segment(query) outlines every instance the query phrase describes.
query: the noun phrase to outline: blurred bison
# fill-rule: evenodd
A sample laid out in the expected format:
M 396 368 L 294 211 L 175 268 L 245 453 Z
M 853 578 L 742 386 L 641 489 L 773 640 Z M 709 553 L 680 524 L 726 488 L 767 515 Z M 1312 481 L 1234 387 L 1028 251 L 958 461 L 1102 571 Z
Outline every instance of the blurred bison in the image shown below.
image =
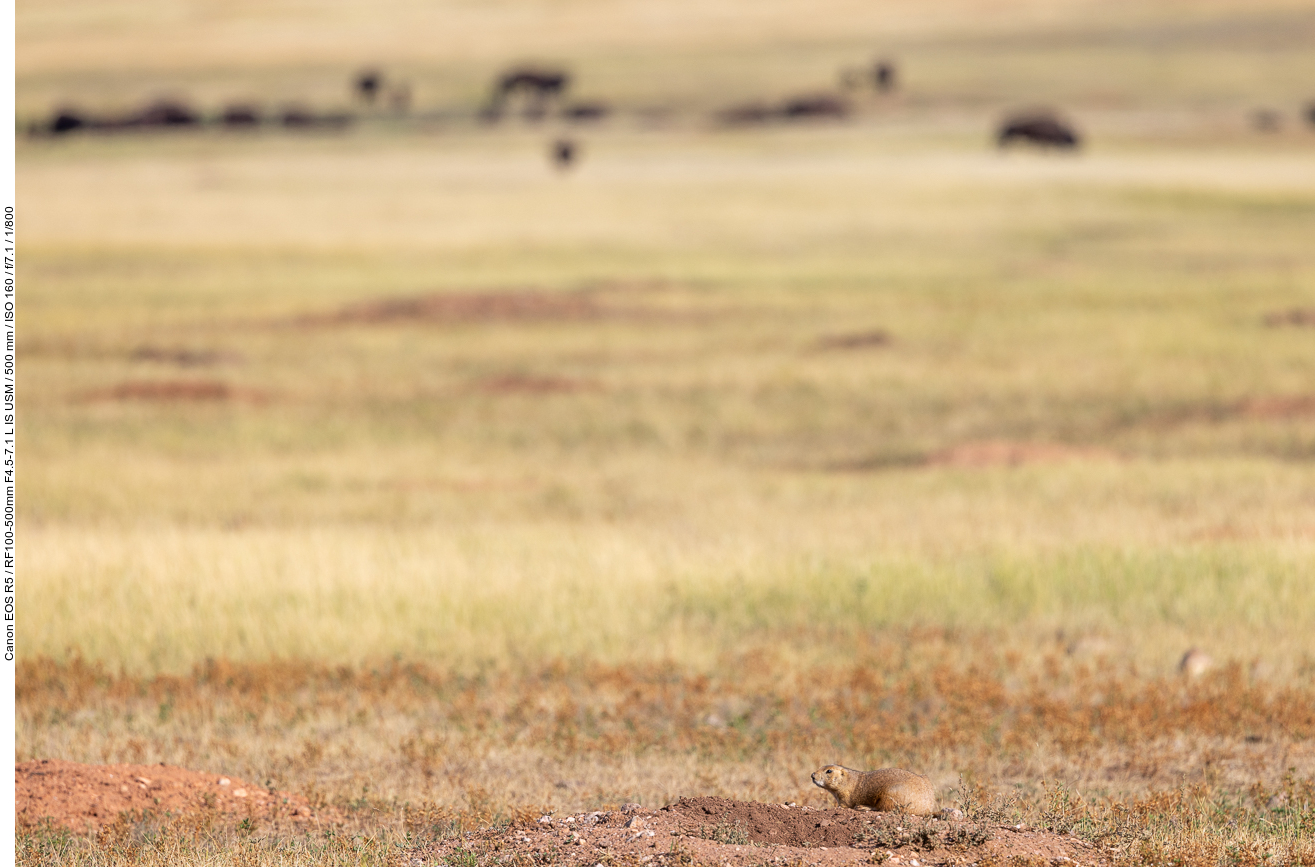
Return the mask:
M 599 102 L 586 102 L 569 105 L 562 110 L 563 117 L 572 122 L 583 122 L 598 121 L 607 117 L 611 112 L 611 108 L 607 104 Z
M 729 107 L 718 112 L 715 117 L 720 123 L 728 125 L 740 125 L 761 124 L 779 120 L 811 120 L 842 119 L 848 116 L 850 109 L 849 104 L 840 98 L 826 94 L 791 97 L 777 106 L 772 106 L 761 102 L 747 103 Z
M 856 90 L 869 85 L 881 93 L 888 93 L 895 89 L 898 77 L 897 68 L 893 61 L 880 58 L 868 67 L 851 67 L 842 69 L 840 77 L 841 87 L 846 90 Z
M 170 99 L 161 99 L 139 110 L 125 115 L 108 117 L 95 117 L 86 115 L 76 110 L 66 108 L 58 110 L 45 129 L 51 134 L 62 135 L 79 130 L 109 131 L 142 128 L 177 127 L 192 127 L 200 125 L 202 119 L 199 113 L 183 102 Z
M 572 167 L 579 155 L 579 146 L 571 139 L 559 139 L 553 143 L 550 153 L 553 166 L 560 171 L 565 171 Z
M 873 82 L 877 90 L 884 93 L 891 91 L 895 88 L 897 80 L 897 72 L 894 62 L 887 60 L 879 60 L 874 65 L 872 69 Z
M 779 111 L 780 116 L 787 119 L 843 119 L 849 115 L 849 107 L 846 102 L 834 96 L 823 94 L 795 97 L 787 100 L 781 107 Z
M 257 127 L 261 122 L 261 116 L 259 111 L 256 107 L 245 104 L 232 104 L 224 108 L 219 120 L 224 127 L 241 129 Z
M 175 127 L 194 126 L 200 124 L 201 118 L 199 113 L 181 101 L 169 99 L 161 99 L 147 106 L 135 115 L 128 118 L 123 125 L 128 126 L 161 127 Z
M 46 127 L 46 131 L 55 135 L 63 135 L 77 130 L 86 128 L 93 125 L 92 121 L 80 112 L 70 108 L 64 108 L 57 111 Z
M 360 71 L 355 78 L 353 83 L 356 94 L 366 103 L 373 105 L 382 88 L 384 83 L 384 75 L 380 70 L 373 68 L 368 68 Z
M 571 78 L 568 72 L 558 70 L 523 67 L 512 69 L 502 74 L 497 80 L 489 103 L 482 113 L 487 120 L 496 121 L 500 119 L 508 101 L 518 94 L 524 94 L 526 98 L 524 114 L 527 119 L 538 120 L 545 116 L 551 102 L 561 97 L 569 86 Z
M 1002 124 L 998 133 L 998 145 L 1003 148 L 1017 141 L 1029 143 L 1045 147 L 1075 149 L 1080 146 L 1080 137 L 1073 128 L 1052 114 L 1041 112 L 1010 117 Z

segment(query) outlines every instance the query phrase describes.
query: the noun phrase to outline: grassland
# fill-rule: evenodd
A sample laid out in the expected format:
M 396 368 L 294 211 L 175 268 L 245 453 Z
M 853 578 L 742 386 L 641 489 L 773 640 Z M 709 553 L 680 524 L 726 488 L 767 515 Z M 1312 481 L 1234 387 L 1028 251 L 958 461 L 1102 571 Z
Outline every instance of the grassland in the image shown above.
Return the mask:
M 185 134 L 23 141 L 18 168 L 22 237 L 19 758 L 175 762 L 313 792 L 344 810 L 380 859 L 419 835 L 539 808 L 575 809 L 694 793 L 804 801 L 806 772 L 823 761 L 921 766 L 952 801 L 982 788 L 1004 816 L 1080 827 L 1148 863 L 1309 863 L 1315 652 L 1315 362 L 1310 329 L 1275 315 L 1315 307 L 1315 133 L 1295 116 L 1311 85 L 1315 18 L 1303 4 L 928 4 L 732 5 L 478 4 L 321 5 L 311 27 L 300 4 L 78 3 L 19 8 L 19 120 L 66 101 L 112 108 L 183 90 L 211 108 L 232 97 L 345 103 L 349 71 L 385 56 L 417 85 L 416 118 L 377 118 L 342 136 Z M 614 102 L 620 117 L 582 135 L 584 162 L 566 177 L 549 172 L 543 150 L 557 126 L 484 129 L 467 122 L 493 69 L 527 55 L 573 62 L 584 94 Z M 92 844 L 27 837 L 29 862 L 168 863 L 186 846 L 195 863 L 351 860 L 354 843 L 252 839 L 182 828 L 146 844 L 136 831 Z M 723 130 L 706 119 L 721 104 L 830 87 L 838 69 L 882 51 L 901 58 L 904 89 L 839 125 Z M 993 151 L 989 129 L 1007 105 L 1060 104 L 1091 141 L 1078 156 Z M 1193 645 L 1218 661 L 1203 681 L 1180 683 L 1173 665 Z M 1260 106 L 1287 113 L 1278 133 L 1256 134 L 1247 119 Z M 1055 781 L 1082 804 L 1056 812 Z

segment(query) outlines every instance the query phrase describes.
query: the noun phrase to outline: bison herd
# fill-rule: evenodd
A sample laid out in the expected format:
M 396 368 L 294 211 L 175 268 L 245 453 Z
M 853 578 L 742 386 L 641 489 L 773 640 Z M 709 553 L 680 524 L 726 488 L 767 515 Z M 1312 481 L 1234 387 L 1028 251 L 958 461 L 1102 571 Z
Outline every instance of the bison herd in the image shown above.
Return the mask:
M 34 135 L 63 135 L 77 131 L 110 131 L 172 129 L 197 129 L 207 125 L 233 129 L 254 129 L 263 125 L 276 125 L 291 129 L 341 129 L 351 125 L 356 120 L 352 114 L 344 112 L 318 112 L 301 105 L 290 105 L 271 113 L 265 113 L 257 105 L 240 103 L 230 104 L 213 117 L 207 117 L 186 102 L 174 99 L 162 99 L 149 103 L 140 109 L 121 115 L 92 115 L 73 108 L 60 108 L 47 123 L 33 126 L 29 131 Z
M 315 110 L 303 104 L 289 104 L 271 112 L 254 103 L 236 102 L 208 116 L 179 98 L 157 99 L 131 112 L 98 116 L 68 107 L 57 109 L 47 121 L 30 126 L 31 135 L 62 136 L 77 132 L 199 128 L 216 127 L 239 131 L 276 126 L 290 130 L 341 130 L 358 121 L 357 112 Z M 542 66 L 515 66 L 498 74 L 476 118 L 492 126 L 513 117 L 534 124 L 552 118 L 570 124 L 598 122 L 613 114 L 612 106 L 600 101 L 580 101 L 567 98 L 574 77 L 565 69 Z M 900 76 L 895 61 L 882 57 L 867 66 L 841 69 L 839 93 L 817 92 L 785 97 L 775 102 L 753 102 L 730 105 L 713 113 L 713 123 L 728 127 L 800 121 L 841 120 L 853 113 L 853 101 L 865 90 L 881 97 L 895 92 Z M 1076 150 L 1083 138 L 1071 124 L 1053 112 L 1035 110 L 1006 117 L 997 127 L 994 141 L 1002 150 L 1020 144 L 1063 150 Z M 391 81 L 381 69 L 363 68 L 350 81 L 352 96 L 366 112 L 391 111 L 396 117 L 409 114 L 411 102 L 410 83 Z M 551 164 L 560 170 L 570 169 L 579 159 L 579 146 L 573 139 L 562 138 L 553 141 L 548 152 Z M 1258 131 L 1273 132 L 1280 128 L 1283 116 L 1271 109 L 1259 109 L 1251 114 L 1251 126 Z M 1314 101 L 1304 108 L 1304 118 L 1315 127 Z

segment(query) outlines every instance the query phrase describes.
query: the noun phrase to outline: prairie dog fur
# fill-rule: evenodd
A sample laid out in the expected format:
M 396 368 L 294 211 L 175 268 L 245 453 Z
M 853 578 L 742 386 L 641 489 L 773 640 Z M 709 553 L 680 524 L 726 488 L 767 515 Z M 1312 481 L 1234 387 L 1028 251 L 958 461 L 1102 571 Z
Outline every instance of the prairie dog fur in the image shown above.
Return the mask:
M 835 765 L 828 765 L 811 774 L 814 784 L 830 792 L 836 799 L 839 805 L 853 809 L 899 812 L 915 815 L 931 815 L 935 808 L 935 791 L 930 781 L 924 776 L 897 768 L 885 768 L 866 772 Z

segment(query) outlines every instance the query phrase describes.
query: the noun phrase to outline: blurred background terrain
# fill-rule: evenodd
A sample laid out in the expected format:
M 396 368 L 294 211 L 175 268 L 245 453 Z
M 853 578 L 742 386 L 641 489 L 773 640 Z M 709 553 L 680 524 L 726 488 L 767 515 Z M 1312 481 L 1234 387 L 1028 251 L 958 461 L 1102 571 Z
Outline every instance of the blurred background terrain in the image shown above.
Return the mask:
M 488 812 L 528 802 L 590 808 L 626 797 L 653 803 L 683 791 L 800 800 L 813 765 L 919 764 L 943 787 L 965 774 L 1007 786 L 1057 776 L 1104 797 L 1201 781 L 1233 793 L 1315 767 L 1301 713 L 1183 717 L 1164 765 L 1137 764 L 1160 712 L 1103 740 L 1006 738 L 1028 682 L 1066 707 L 1110 700 L 1110 683 L 1162 697 L 1213 689 L 1202 708 L 1309 706 L 1315 663 L 1315 117 L 1315 11 L 1308 2 L 607 2 L 51 1 L 18 5 L 18 180 L 21 236 L 22 664 L 19 758 L 172 761 L 352 798 L 380 766 L 372 795 Z M 406 700 L 315 711 L 319 677 L 362 678 L 379 666 L 422 665 Z M 559 761 L 565 784 L 470 800 L 480 769 Z M 287 705 L 245 711 L 252 693 L 170 703 L 207 685 L 214 664 L 237 666 Z M 997 141 L 1010 118 L 1053 120 L 1075 141 Z M 461 715 L 448 716 L 452 678 L 503 678 Z M 636 723 L 677 707 L 688 696 L 720 683 L 727 703 L 672 712 L 673 729 Z M 1219 769 L 1254 745 L 1270 751 L 1220 778 L 1199 769 L 1206 738 Z M 495 84 L 525 74 L 567 77 L 563 87 Z M 632 720 L 626 737 L 589 722 L 601 712 Z M 631 699 L 599 697 L 597 683 L 638 683 Z M 862 682 L 872 704 L 827 704 Z M 1192 647 L 1208 660 L 1191 679 L 1177 668 Z M 513 713 L 492 698 L 553 695 Z M 1064 730 L 1101 731 L 1087 716 Z

